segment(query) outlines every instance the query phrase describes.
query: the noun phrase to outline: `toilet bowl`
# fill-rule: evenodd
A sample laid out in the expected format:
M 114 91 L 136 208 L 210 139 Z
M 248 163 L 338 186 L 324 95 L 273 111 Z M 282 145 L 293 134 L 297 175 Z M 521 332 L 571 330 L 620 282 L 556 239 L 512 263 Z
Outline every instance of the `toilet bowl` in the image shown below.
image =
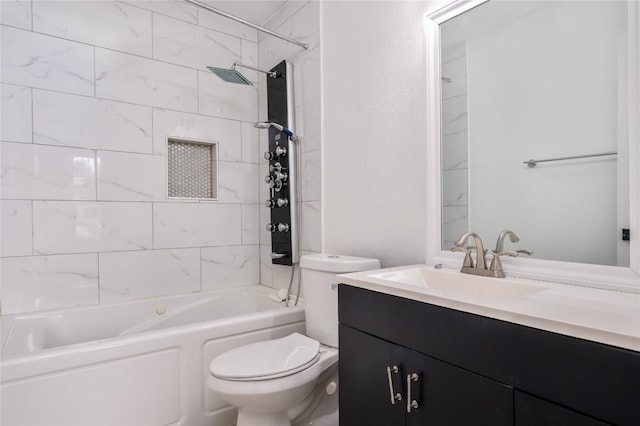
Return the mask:
M 306 336 L 296 333 L 282 338 L 250 344 L 233 349 L 220 355 L 211 362 L 207 385 L 219 398 L 238 409 L 237 426 L 290 426 L 292 417 L 303 411 L 313 398 L 313 392 L 325 392 L 321 386 L 317 386 L 319 378 L 336 366 L 338 359 L 338 331 L 336 274 L 376 269 L 380 267 L 379 260 L 335 255 L 316 254 L 301 257 L 302 284 L 305 296 Z

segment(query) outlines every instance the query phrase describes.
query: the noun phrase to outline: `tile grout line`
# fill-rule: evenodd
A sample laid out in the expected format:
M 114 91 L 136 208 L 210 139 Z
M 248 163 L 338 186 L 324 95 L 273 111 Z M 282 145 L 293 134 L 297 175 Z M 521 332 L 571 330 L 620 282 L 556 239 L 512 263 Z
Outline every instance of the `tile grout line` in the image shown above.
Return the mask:
M 96 251 L 69 252 L 55 253 L 42 253 L 33 251 L 34 254 L 30 255 L 20 255 L 2 256 L 0 259 L 9 259 L 30 258 L 45 257 L 68 256 L 79 256 L 91 254 L 115 254 L 140 253 L 163 252 L 177 250 L 184 250 L 207 249 L 211 248 L 215 249 L 239 247 L 260 247 L 260 244 L 232 244 L 230 245 L 216 245 L 172 247 L 164 248 L 142 249 L 134 250 L 130 249 L 122 250 Z M 262 245 L 265 247 L 270 247 L 266 245 Z
M 143 104 L 117 99 L 104 97 L 100 97 L 70 92 L 66 92 L 59 90 L 24 85 L 11 82 L 2 82 L 1 84 L 25 88 L 47 92 L 85 98 L 117 103 L 145 108 L 156 109 L 171 112 L 196 116 L 206 118 L 211 118 L 233 122 L 244 123 L 253 123 L 255 120 L 245 120 L 219 116 L 183 110 L 164 107 L 155 105 Z
M 155 58 L 153 49 L 155 46 L 154 40 L 152 35 L 152 49 L 151 56 L 145 56 L 138 53 L 133 53 L 129 51 L 118 50 L 113 48 L 68 38 L 37 31 L 26 30 L 25 28 L 9 25 L 2 23 L 1 26 L 27 32 L 41 36 L 76 44 L 106 50 L 124 55 L 133 56 L 140 59 L 154 61 L 164 64 L 182 68 L 185 69 L 197 71 L 202 71 L 202 68 L 190 65 L 181 64 L 161 59 Z M 242 38 L 235 36 L 230 36 L 241 42 Z M 236 60 L 241 60 L 241 57 L 235 57 Z M 248 42 L 257 44 L 257 43 L 246 40 Z M 152 15 L 152 21 L 153 19 L 153 13 Z M 208 30 L 215 31 L 210 29 Z

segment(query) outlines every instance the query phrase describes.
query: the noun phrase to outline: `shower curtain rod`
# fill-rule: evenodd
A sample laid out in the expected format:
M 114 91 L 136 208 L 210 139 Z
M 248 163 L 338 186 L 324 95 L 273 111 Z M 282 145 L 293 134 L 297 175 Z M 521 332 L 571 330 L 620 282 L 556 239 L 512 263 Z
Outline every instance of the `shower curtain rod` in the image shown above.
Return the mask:
M 210 6 L 197 0 L 183 0 L 186 2 L 197 6 L 204 9 L 253 28 L 257 30 L 281 39 L 286 41 L 297 45 L 305 49 L 308 49 L 308 44 L 303 43 L 272 31 L 261 26 L 257 25 L 245 20 Z

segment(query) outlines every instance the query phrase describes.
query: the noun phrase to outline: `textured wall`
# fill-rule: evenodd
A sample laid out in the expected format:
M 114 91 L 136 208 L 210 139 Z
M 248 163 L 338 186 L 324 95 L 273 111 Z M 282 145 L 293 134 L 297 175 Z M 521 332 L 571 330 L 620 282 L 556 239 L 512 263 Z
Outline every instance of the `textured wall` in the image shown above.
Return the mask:
M 423 20 L 425 13 L 437 7 L 437 2 L 325 2 L 322 9 L 323 177 L 324 251 L 379 258 L 385 267 L 425 262 L 425 187 L 426 131 L 424 122 L 425 102 L 425 54 Z

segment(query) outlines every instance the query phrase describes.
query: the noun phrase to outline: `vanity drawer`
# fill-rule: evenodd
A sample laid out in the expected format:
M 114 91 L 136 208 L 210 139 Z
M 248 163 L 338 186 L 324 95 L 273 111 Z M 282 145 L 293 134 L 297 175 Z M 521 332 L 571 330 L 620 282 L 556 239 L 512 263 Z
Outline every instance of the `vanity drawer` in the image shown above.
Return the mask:
M 640 353 L 532 328 L 346 285 L 339 285 L 339 319 L 341 323 L 500 382 L 553 402 L 614 424 L 627 425 L 640 425 L 640 405 L 637 401 L 637 393 L 640 388 Z

